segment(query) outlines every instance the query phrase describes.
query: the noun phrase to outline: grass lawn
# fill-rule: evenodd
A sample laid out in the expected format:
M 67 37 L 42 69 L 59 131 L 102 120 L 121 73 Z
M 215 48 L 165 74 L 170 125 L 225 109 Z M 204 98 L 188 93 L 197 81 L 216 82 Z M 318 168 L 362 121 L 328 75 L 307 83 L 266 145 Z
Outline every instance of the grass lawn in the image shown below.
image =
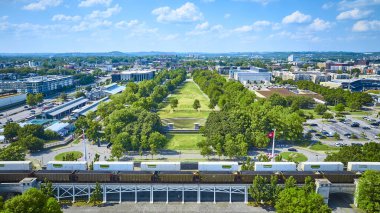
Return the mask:
M 208 114 L 212 111 L 208 107 L 209 101 L 208 97 L 204 95 L 197 85 L 191 81 L 186 81 L 182 87 L 175 91 L 176 92 L 168 98 L 168 104 L 169 102 L 171 98 L 178 98 L 178 105 L 173 112 L 169 104 L 159 111 L 159 116 L 164 119 L 165 118 L 185 118 L 183 117 L 192 118 L 207 118 Z M 201 107 L 198 111 L 194 110 L 192 106 L 195 99 L 199 99 Z
M 310 148 L 311 150 L 320 151 L 330 151 L 337 150 L 341 149 L 338 147 L 334 147 L 323 144 L 319 142 L 320 143 L 317 143 L 311 146 Z
M 172 150 L 196 150 L 200 149 L 195 145 L 204 138 L 201 134 L 167 134 L 168 139 L 169 141 L 166 148 Z
M 77 159 L 81 158 L 83 156 L 82 152 L 76 151 L 73 151 L 69 152 L 64 152 L 59 154 L 55 156 L 55 160 L 60 161 L 62 161 L 64 156 L 65 156 L 72 153 L 73 155 L 74 153 L 74 158 Z
M 300 162 L 304 162 L 308 160 L 308 159 L 304 154 L 295 152 L 283 152 L 279 155 L 281 155 L 283 159 L 288 160 L 289 158 L 293 158 L 292 162 L 293 161 Z
M 322 115 L 318 115 L 314 110 L 315 109 L 302 109 L 306 115 L 308 114 L 312 114 L 314 118 L 314 119 L 321 118 L 322 118 Z
M 194 127 L 194 123 L 198 123 L 203 126 L 205 125 L 206 119 L 207 118 L 164 118 L 166 119 L 161 119 L 164 125 L 167 125 L 167 123 L 174 123 L 174 128 L 177 129 L 193 129 Z

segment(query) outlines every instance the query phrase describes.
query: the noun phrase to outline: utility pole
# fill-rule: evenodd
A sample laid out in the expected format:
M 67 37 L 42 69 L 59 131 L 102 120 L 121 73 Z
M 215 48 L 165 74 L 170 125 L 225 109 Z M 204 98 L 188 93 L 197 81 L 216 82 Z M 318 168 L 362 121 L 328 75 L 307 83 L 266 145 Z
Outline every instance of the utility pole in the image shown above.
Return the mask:
M 86 147 L 85 136 L 85 132 L 83 128 L 82 130 L 82 135 L 84 150 L 84 159 L 87 163 L 87 154 Z
M 274 161 L 274 156 L 275 142 L 276 129 L 273 129 L 273 135 L 272 150 L 272 161 Z

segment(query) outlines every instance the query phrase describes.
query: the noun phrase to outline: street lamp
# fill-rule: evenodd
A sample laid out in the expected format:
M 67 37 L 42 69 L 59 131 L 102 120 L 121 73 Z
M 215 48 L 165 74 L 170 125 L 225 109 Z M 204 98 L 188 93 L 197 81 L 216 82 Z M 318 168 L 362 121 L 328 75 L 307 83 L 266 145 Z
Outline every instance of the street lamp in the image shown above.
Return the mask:
M 274 156 L 275 142 L 276 129 L 273 129 L 273 134 L 272 149 L 272 161 L 274 161 Z
M 316 154 L 317 161 L 318 163 L 318 154 Z
M 86 148 L 85 135 L 85 131 L 86 130 L 82 129 L 82 135 L 84 150 L 84 159 L 87 163 L 87 153 Z

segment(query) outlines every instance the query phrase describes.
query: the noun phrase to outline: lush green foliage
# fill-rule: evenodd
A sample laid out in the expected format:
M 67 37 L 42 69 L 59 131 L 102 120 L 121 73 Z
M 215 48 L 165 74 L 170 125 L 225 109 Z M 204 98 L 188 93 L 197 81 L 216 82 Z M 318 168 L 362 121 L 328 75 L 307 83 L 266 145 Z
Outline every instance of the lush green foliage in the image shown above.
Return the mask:
M 358 207 L 368 212 L 372 213 L 376 212 L 380 212 L 380 185 L 379 187 L 380 179 L 380 172 L 378 171 L 366 171 L 363 175 L 359 180 L 358 190 L 356 196 Z
M 26 98 L 26 103 L 30 106 L 34 106 L 38 104 L 43 102 L 43 94 L 41 93 L 33 94 L 29 93 Z
M 64 152 L 59 154 L 55 156 L 55 160 L 60 161 L 75 161 L 82 157 L 83 156 L 82 152 L 78 151 L 70 151 L 68 152 Z
M 331 153 L 326 157 L 325 161 L 335 161 L 342 162 L 345 164 L 352 161 L 355 162 L 361 162 L 359 161 L 368 162 L 379 162 L 380 160 L 380 144 L 373 142 L 369 142 L 371 143 L 365 143 L 363 147 L 357 146 L 347 146 L 343 147 L 337 152 Z
M 98 204 L 97 203 L 101 202 L 102 190 L 100 185 L 97 181 L 94 189 L 91 194 L 90 198 L 90 202 L 93 203 L 94 206 Z
M 303 131 L 302 123 L 304 120 L 292 107 L 282 106 L 282 104 L 274 104 L 275 100 L 268 101 L 262 99 L 254 103 L 255 95 L 247 89 L 239 82 L 232 81 L 226 82 L 226 80 L 218 74 L 208 71 L 195 71 L 193 75 L 194 80 L 209 97 L 211 102 L 217 103 L 223 110 L 216 112 L 211 112 L 203 129 L 203 133 L 206 137 L 206 140 L 199 143 L 198 145 L 201 149 L 202 154 L 209 155 L 213 152 L 220 156 L 224 155 L 231 157 L 245 156 L 249 146 L 265 147 L 269 144 L 269 139 L 266 134 L 276 128 L 280 134 L 277 135 L 280 139 L 297 141 L 303 137 L 302 131 Z
M 0 160 L 5 161 L 21 161 L 25 160 L 26 150 L 25 148 L 19 145 L 14 144 L 10 144 L 12 145 L 6 147 L 2 149 L 0 149 Z
M 6 201 L 3 208 L 0 212 L 9 213 L 23 212 L 34 213 L 42 213 L 40 212 L 49 213 L 58 213 L 62 212 L 58 203 L 55 199 L 45 194 L 41 191 L 35 188 L 30 188 L 21 195 L 16 196 Z

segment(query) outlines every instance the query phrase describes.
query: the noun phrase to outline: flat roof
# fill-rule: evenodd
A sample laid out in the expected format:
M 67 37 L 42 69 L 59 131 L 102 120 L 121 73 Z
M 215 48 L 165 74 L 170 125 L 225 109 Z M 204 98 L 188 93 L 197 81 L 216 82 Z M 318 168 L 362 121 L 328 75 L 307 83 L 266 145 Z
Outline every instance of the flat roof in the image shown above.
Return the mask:
M 87 164 L 87 162 L 85 161 L 50 161 L 46 164 Z
M 48 111 L 47 114 L 52 115 L 50 116 L 55 116 L 66 111 L 76 107 L 79 105 L 80 105 L 89 101 L 90 100 L 82 97 L 83 99 L 76 101 L 77 100 L 76 98 L 74 102 L 68 102 L 67 104 L 67 105 L 64 106 L 57 109 L 53 108 L 53 109 Z M 69 105 L 68 103 L 70 103 Z
M 83 115 L 89 114 L 87 113 L 91 111 L 96 111 L 98 107 L 98 105 L 102 102 L 106 101 L 110 98 L 108 97 L 104 97 L 106 98 L 103 98 L 95 102 L 94 102 L 91 104 L 84 106 L 81 108 L 74 110 L 73 113 L 77 113 Z
M 0 164 L 29 164 L 32 162 L 30 161 L 0 161 Z
M 237 162 L 219 161 L 221 162 L 200 162 L 197 164 L 202 165 L 220 165 L 225 164 L 234 165 L 238 165 L 238 164 Z
M 119 72 L 122 74 L 144 74 L 154 72 L 157 70 L 127 70 L 129 71 L 125 71 Z
M 116 94 L 123 91 L 124 89 L 125 91 L 125 88 L 127 87 L 118 85 L 116 83 L 109 85 L 105 86 L 105 87 L 104 91 L 111 94 Z
M 111 164 L 118 165 L 132 165 L 135 163 L 132 161 L 123 161 L 125 162 L 121 161 L 117 161 L 115 162 L 109 161 L 96 161 L 98 162 L 94 162 L 94 164 L 106 164 L 113 165 Z
M 57 132 L 65 128 L 71 124 L 67 123 L 58 122 L 46 128 L 46 130 L 50 130 L 56 132 Z

